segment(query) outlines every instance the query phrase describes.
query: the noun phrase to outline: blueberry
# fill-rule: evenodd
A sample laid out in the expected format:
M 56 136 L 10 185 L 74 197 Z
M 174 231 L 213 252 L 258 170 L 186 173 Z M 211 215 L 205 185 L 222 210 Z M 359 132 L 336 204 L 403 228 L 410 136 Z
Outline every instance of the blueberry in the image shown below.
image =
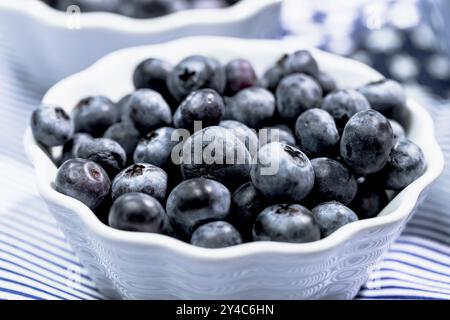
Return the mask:
M 349 120 L 344 129 L 341 140 L 340 149 L 340 153 L 342 158 L 352 170 L 359 174 L 365 175 L 377 172 L 385 165 L 388 160 L 389 154 L 394 144 L 394 137 L 392 128 L 388 120 L 381 114 L 374 110 L 360 111 Z
M 212 126 L 202 130 L 189 137 L 183 146 L 182 153 L 182 173 L 185 179 L 200 177 L 204 177 L 216 180 L 224 184 L 232 189 L 242 184 L 250 179 L 249 177 L 251 157 L 246 147 L 230 130 L 216 126 Z
M 345 125 L 352 116 L 361 111 L 370 110 L 370 105 L 366 98 L 362 94 L 355 90 L 349 89 L 332 92 L 324 98 L 320 108 L 326 111 L 331 114 L 335 121 L 337 127 L 341 132 Z
M 252 128 L 258 129 L 267 124 L 273 116 L 275 111 L 275 98 L 271 92 L 263 88 L 256 87 L 252 87 L 240 91 L 234 96 L 226 100 L 226 104 L 225 119 L 238 121 Z
M 303 73 L 315 77 L 319 74 L 319 70 L 318 65 L 316 61 L 309 51 L 304 50 L 300 50 L 295 52 L 288 55 L 283 56 L 278 63 L 282 66 L 285 75 L 289 75 L 295 73 Z
M 420 147 L 408 139 L 405 138 L 398 141 L 398 142 L 393 148 L 390 154 L 389 159 L 386 165 L 382 170 L 381 175 L 387 189 L 400 190 L 406 187 L 423 174 L 426 169 L 426 163 L 424 155 Z
M 190 130 L 192 133 L 194 130 L 194 121 L 201 121 L 203 127 L 212 126 L 217 125 L 224 115 L 225 111 L 224 101 L 220 95 L 215 91 L 211 89 L 200 89 L 202 90 L 195 91 L 189 94 L 183 102 L 179 106 L 174 115 L 174 124 L 176 128 L 182 128 Z
M 85 144 L 79 148 L 78 153 L 79 157 L 93 161 L 101 165 L 108 174 L 110 178 L 113 178 L 126 164 L 127 159 L 125 150 L 121 146 L 120 144 L 113 140 L 106 138 L 98 138 L 90 141 Z
M 170 108 L 167 103 L 159 93 L 150 89 L 139 89 L 133 93 L 129 100 L 130 108 L 130 118 L 136 128 L 141 134 L 145 134 L 154 129 L 164 126 L 170 125 L 172 121 L 172 113 Z
M 55 182 L 55 189 L 59 192 L 74 198 L 82 202 L 92 210 L 96 209 L 105 199 L 109 195 L 110 183 L 108 176 L 101 166 L 92 161 L 77 158 L 75 159 L 71 159 L 63 163 L 58 169 Z
M 226 220 L 229 216 L 230 211 L 231 195 L 227 188 L 217 181 L 203 178 L 194 178 L 183 182 L 173 189 L 168 198 L 166 206 L 166 210 L 172 225 L 185 235 L 190 236 L 196 227 L 211 221 Z
M 320 75 L 317 63 L 310 53 L 304 50 L 300 50 L 291 54 L 286 54 L 279 58 L 277 62 L 264 73 L 261 82 L 264 87 L 273 92 L 275 92 L 280 83 L 284 77 L 297 73 L 304 73 L 317 79 L 321 76 L 323 83 L 327 82 L 329 86 L 333 79 L 326 79 L 325 75 Z
M 226 96 L 232 96 L 241 90 L 250 87 L 257 85 L 257 77 L 253 67 L 250 62 L 244 59 L 236 59 L 231 61 L 226 65 L 225 69 L 227 82 L 225 92 Z
M 256 188 L 264 195 L 272 200 L 293 201 L 300 201 L 306 197 L 313 188 L 314 180 L 314 171 L 310 162 L 306 155 L 298 149 L 294 147 L 276 142 L 273 142 L 262 147 L 258 152 L 256 161 L 252 164 L 251 173 L 251 179 Z
M 113 125 L 106 130 L 103 136 L 104 138 L 108 138 L 115 141 L 120 144 L 126 153 L 128 161 L 132 160 L 134 151 L 138 142 L 140 138 L 140 134 L 131 122 L 121 122 Z
M 336 201 L 331 201 L 320 204 L 313 209 L 312 212 L 313 215 L 320 228 L 321 237 L 324 238 L 328 236 L 343 226 L 347 224 L 358 220 L 357 215 L 350 209 L 341 203 Z
M 134 163 L 149 163 L 162 168 L 165 167 L 171 163 L 171 157 L 172 149 L 180 142 L 176 141 L 172 141 L 172 135 L 175 129 L 170 127 L 163 127 L 152 131 L 139 141 L 134 153 Z
M 383 79 L 368 84 L 358 89 L 366 98 L 370 104 L 372 108 L 378 111 L 388 118 L 394 119 L 403 125 L 406 125 L 408 114 L 406 106 L 406 96 L 402 86 L 396 81 L 388 79 Z
M 314 108 L 315 109 L 310 109 L 301 114 L 296 121 L 295 128 L 296 135 L 300 149 L 308 155 L 310 156 L 314 156 L 330 154 L 333 150 L 338 145 L 340 137 L 334 120 L 330 114 L 322 109 Z
M 315 241 L 320 239 L 320 229 L 311 212 L 306 208 L 297 204 L 278 204 L 265 209 L 258 215 L 253 228 L 253 239 L 256 241 L 272 241 L 296 243 L 303 243 Z
M 109 225 L 114 228 L 122 230 L 155 233 L 165 233 L 168 229 L 168 218 L 161 204 L 154 198 L 144 193 L 134 192 L 130 192 L 122 195 L 113 202 L 108 218 Z
M 279 142 L 296 147 L 296 141 L 294 135 L 292 131 L 288 126 L 284 125 L 274 125 L 276 126 L 262 128 L 264 129 L 259 132 L 260 136 L 259 145 L 261 147 L 269 143 L 274 142 Z
M 193 233 L 191 239 L 191 244 L 197 246 L 207 248 L 222 248 L 237 245 L 242 243 L 242 238 L 239 232 L 230 224 L 226 222 L 222 221 L 215 221 L 199 226 Z
M 393 130 L 394 138 L 394 145 L 400 140 L 406 137 L 406 134 L 404 129 L 397 121 L 390 119 L 389 120 L 389 121 Z
M 335 200 L 346 205 L 352 201 L 357 191 L 357 184 L 354 176 L 350 173 L 346 167 L 337 161 L 327 158 L 317 158 L 310 161 L 314 169 L 315 177 L 314 186 L 311 195 L 315 202 L 323 202 Z
M 77 104 L 72 112 L 72 116 L 74 121 L 76 131 L 89 133 L 95 137 L 101 137 L 107 128 L 119 120 L 119 111 L 116 105 L 109 99 L 103 96 L 91 96 L 83 99 Z
M 62 108 L 53 106 L 42 105 L 32 113 L 31 120 L 31 129 L 35 139 L 44 146 L 49 147 L 62 145 L 72 138 L 74 131 L 74 124 L 69 116 Z
M 140 192 L 145 193 L 155 198 L 160 202 L 164 201 L 166 195 L 168 178 L 166 172 L 160 168 L 150 164 L 141 163 L 137 163 L 120 172 L 113 180 L 111 190 L 112 199 L 114 200 L 123 194 L 131 192 Z
M 322 90 L 316 81 L 312 78 L 303 74 L 292 74 L 283 79 L 278 86 L 276 91 L 277 109 L 279 114 L 285 121 L 292 122 L 302 113 L 308 109 L 319 107 L 322 99 Z
M 217 60 L 203 56 L 195 55 L 184 59 L 174 67 L 167 79 L 167 85 L 170 92 L 176 100 L 180 101 L 186 97 L 191 92 L 204 88 L 208 88 L 213 89 L 220 94 L 224 92 L 226 81 L 226 77 L 224 69 Z
M 260 82 L 263 87 L 272 92 L 275 93 L 277 87 L 284 75 L 284 71 L 282 67 L 279 65 L 275 65 L 271 67 L 264 73 Z
M 316 81 L 318 82 L 322 89 L 323 95 L 325 96 L 334 91 L 337 90 L 337 85 L 333 78 L 328 73 L 319 71 L 319 72 L 315 77 Z
M 230 218 L 232 222 L 242 234 L 245 240 L 250 241 L 252 237 L 252 229 L 256 218 L 262 211 L 264 209 L 270 205 L 269 201 L 257 190 L 251 182 L 248 182 L 238 188 L 232 195 L 231 216 Z
M 364 219 L 376 217 L 380 211 L 389 203 L 388 197 L 386 192 L 378 183 L 368 180 L 362 182 L 358 184 L 358 190 L 356 195 L 352 202 L 348 205 L 357 215 L 360 219 Z
M 169 105 L 174 105 L 175 103 L 172 96 L 167 87 L 167 78 L 172 70 L 172 65 L 165 61 L 158 59 L 153 58 L 149 58 L 139 63 L 135 70 L 133 74 L 133 82 L 136 89 L 151 89 L 160 93 Z
M 91 142 L 93 138 L 90 134 L 84 133 L 75 133 L 72 139 L 65 143 L 63 148 L 62 155 L 62 163 L 70 159 L 76 158 L 80 158 L 79 151 L 80 149 L 85 148 L 87 144 Z
M 258 149 L 259 142 L 258 141 L 258 137 L 253 129 L 251 129 L 244 124 L 237 121 L 231 120 L 224 120 L 219 123 L 219 126 L 228 129 L 243 143 L 244 143 L 247 149 L 252 157 L 254 156 Z
M 130 106 L 129 102 L 131 97 L 131 94 L 126 94 L 128 95 L 123 96 L 116 104 L 120 117 L 119 117 L 121 122 L 131 122 L 130 115 Z

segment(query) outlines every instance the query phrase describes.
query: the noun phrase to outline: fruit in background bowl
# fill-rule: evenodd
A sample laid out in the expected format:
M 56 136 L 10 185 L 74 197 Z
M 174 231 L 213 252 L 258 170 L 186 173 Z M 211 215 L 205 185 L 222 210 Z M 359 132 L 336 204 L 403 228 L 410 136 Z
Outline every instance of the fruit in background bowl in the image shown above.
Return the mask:
M 359 219 L 375 217 L 387 203 L 386 189 L 402 190 L 426 171 L 425 159 L 419 146 L 405 138 L 402 123 L 384 116 L 403 114 L 406 107 L 401 96 L 388 105 L 389 98 L 402 87 L 388 79 L 354 89 L 339 89 L 329 75 L 325 74 L 309 52 L 301 50 L 282 57 L 259 79 L 249 60 L 239 59 L 223 64 L 214 58 L 197 55 L 190 56 L 173 65 L 151 57 L 136 66 L 133 76 L 135 89 L 116 104 L 106 97 L 98 96 L 82 99 L 72 115 L 56 116 L 55 110 L 42 105 L 32 115 L 34 138 L 46 148 L 64 144 L 64 161 L 58 170 L 56 190 L 84 202 L 91 210 L 112 200 L 109 222 L 115 228 L 173 235 L 191 244 L 209 248 L 219 248 L 251 241 L 312 242 L 328 236 L 338 229 Z M 159 223 L 151 222 L 157 216 Z M 132 205 L 133 200 L 139 208 Z

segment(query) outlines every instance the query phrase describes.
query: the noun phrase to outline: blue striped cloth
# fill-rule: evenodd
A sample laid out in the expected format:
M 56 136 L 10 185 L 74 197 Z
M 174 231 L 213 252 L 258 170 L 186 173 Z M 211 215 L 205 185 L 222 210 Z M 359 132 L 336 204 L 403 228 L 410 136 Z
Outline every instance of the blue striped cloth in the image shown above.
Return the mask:
M 0 136 L 0 179 L 1 183 L 0 204 L 0 299 L 103 299 L 102 295 L 98 292 L 64 238 L 36 190 L 33 170 L 25 157 L 22 145 L 22 137 L 32 111 L 40 101 L 41 93 L 36 91 L 21 70 L 17 68 L 10 50 L 0 44 L 0 127 L 2 132 Z M 384 258 L 371 272 L 370 279 L 360 292 L 357 298 L 362 299 L 450 299 L 450 212 L 448 202 L 450 195 L 450 173 L 447 167 L 443 175 L 433 187 L 427 200 L 420 208 L 403 233 Z M 450 102 L 425 101 L 436 122 L 436 128 L 440 143 L 445 153 L 447 163 L 450 163 L 450 132 L 447 127 L 450 122 Z

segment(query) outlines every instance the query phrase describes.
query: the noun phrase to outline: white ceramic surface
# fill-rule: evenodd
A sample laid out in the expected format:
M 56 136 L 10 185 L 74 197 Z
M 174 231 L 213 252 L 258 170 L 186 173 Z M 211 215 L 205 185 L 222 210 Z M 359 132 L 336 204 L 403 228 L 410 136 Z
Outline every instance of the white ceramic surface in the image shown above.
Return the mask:
M 204 9 L 181 11 L 166 16 L 150 19 L 135 19 L 110 13 L 83 13 L 77 18 L 69 18 L 66 13 L 56 10 L 37 0 L 0 0 L 0 41 L 4 41 L 16 54 L 17 58 L 32 81 L 42 89 L 47 89 L 56 82 L 69 75 L 84 69 L 104 55 L 113 51 L 132 46 L 160 43 L 188 36 L 204 35 L 227 36 L 246 38 L 273 38 L 281 33 L 279 18 L 282 0 L 244 0 L 231 7 L 220 9 Z M 69 26 L 75 26 L 78 20 L 80 29 L 70 29 Z
M 432 120 L 424 108 L 413 101 L 408 101 L 410 116 L 408 136 L 422 148 L 428 162 L 426 173 L 401 192 L 376 218 L 356 222 L 345 226 L 326 238 L 312 243 L 296 244 L 269 242 L 256 242 L 215 250 L 199 248 L 162 235 L 126 232 L 112 229 L 102 224 L 88 208 L 80 202 L 55 191 L 52 187 L 56 172 L 56 168 L 47 156 L 35 142 L 29 128 L 24 137 L 25 149 L 36 170 L 38 186 L 41 194 L 73 248 L 102 292 L 112 297 L 121 297 L 129 299 L 185 298 L 190 299 L 258 299 L 262 298 L 283 299 L 348 299 L 353 297 L 365 281 L 371 268 L 400 233 L 416 207 L 424 197 L 428 186 L 437 178 L 443 169 L 443 156 L 434 136 Z M 250 59 L 260 74 L 282 54 L 298 49 L 293 42 L 270 40 L 242 40 L 223 38 L 194 37 L 158 45 L 126 49 L 110 54 L 89 68 L 60 82 L 50 89 L 43 102 L 61 105 L 69 111 L 81 97 L 93 94 L 104 94 L 116 100 L 132 90 L 131 74 L 135 66 L 143 59 L 149 57 L 159 57 L 175 63 L 189 54 L 203 54 L 215 57 L 224 62 L 237 57 Z M 322 69 L 331 73 L 342 87 L 354 87 L 380 78 L 379 74 L 363 64 L 316 50 L 311 50 Z

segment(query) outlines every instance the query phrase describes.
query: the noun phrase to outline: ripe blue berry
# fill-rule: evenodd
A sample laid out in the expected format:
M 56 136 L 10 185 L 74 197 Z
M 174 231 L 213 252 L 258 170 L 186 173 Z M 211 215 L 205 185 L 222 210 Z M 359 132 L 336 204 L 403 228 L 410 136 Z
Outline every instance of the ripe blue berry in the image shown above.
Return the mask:
M 203 178 L 194 178 L 181 183 L 173 189 L 168 198 L 166 208 L 171 224 L 177 229 L 185 235 L 190 236 L 196 227 L 211 221 L 224 220 L 228 218 L 230 211 L 231 195 L 227 188 L 217 181 Z
M 120 122 L 113 125 L 106 130 L 103 137 L 113 140 L 120 144 L 126 153 L 128 161 L 132 160 L 134 151 L 138 142 L 140 138 L 140 134 L 131 122 Z
M 358 220 L 357 215 L 350 209 L 341 203 L 335 201 L 331 201 L 320 204 L 313 209 L 312 212 L 313 215 L 320 228 L 321 236 L 323 238 L 328 236 L 343 226 L 347 224 Z
M 360 111 L 350 119 L 346 125 L 343 132 L 340 145 L 340 153 L 343 159 L 346 163 L 354 172 L 364 175 L 374 173 L 382 169 L 388 160 L 389 155 L 394 144 L 394 137 L 392 128 L 388 120 L 381 114 L 374 110 Z
M 256 220 L 253 229 L 253 239 L 256 241 L 273 241 L 297 243 L 304 243 L 319 240 L 320 238 L 320 229 L 311 212 L 306 208 L 297 204 L 280 204 L 271 206 L 263 210 Z
M 169 127 L 162 127 L 149 133 L 139 141 L 134 153 L 134 163 L 149 163 L 161 168 L 165 167 L 171 163 L 171 157 L 172 149 L 180 142 L 172 140 L 172 135 L 176 129 Z
M 426 169 L 426 163 L 424 155 L 420 147 L 408 139 L 404 138 L 399 141 L 393 148 L 390 154 L 389 159 L 381 174 L 384 184 L 387 189 L 400 190 L 406 187 L 414 181 L 424 173 Z
M 169 125 L 172 121 L 172 113 L 170 108 L 167 103 L 159 93 L 150 89 L 139 89 L 132 94 L 128 103 L 130 104 L 130 118 L 138 131 L 142 134 L 146 134 L 150 131 L 160 127 Z
M 198 177 L 204 177 L 216 180 L 233 189 L 249 180 L 250 165 L 251 157 L 246 147 L 230 130 L 217 126 L 213 126 L 201 130 L 189 137 L 183 146 L 182 153 L 182 162 L 181 166 L 183 177 L 187 179 Z
M 319 71 L 319 72 L 315 77 L 316 81 L 318 82 L 322 89 L 323 95 L 325 96 L 334 91 L 337 90 L 337 85 L 333 78 L 328 73 Z
M 406 95 L 401 84 L 393 80 L 387 79 L 383 79 L 378 81 L 372 82 L 358 89 L 363 94 L 370 104 L 372 108 L 378 111 L 388 118 L 390 118 L 404 125 L 406 123 L 408 114 L 406 106 Z
M 74 124 L 69 116 L 62 108 L 53 106 L 42 105 L 32 113 L 31 120 L 31 129 L 34 137 L 38 142 L 47 147 L 50 147 L 62 145 L 72 138 L 74 131 Z
M 134 192 L 130 192 L 122 195 L 114 201 L 109 213 L 108 222 L 111 227 L 122 230 L 164 234 L 168 229 L 168 218 L 161 204 L 154 198 L 144 193 Z
M 314 109 L 310 109 L 302 113 L 298 118 L 295 125 L 295 130 L 299 146 L 301 150 L 310 156 L 315 156 L 326 155 L 332 153 L 339 142 L 339 134 L 334 120 L 329 113 L 321 109 L 315 108 Z
M 397 121 L 389 119 L 393 132 L 394 136 L 394 145 L 400 140 L 406 137 L 405 129 L 404 129 L 402 125 L 400 125 Z
M 131 122 L 130 115 L 130 106 L 129 102 L 131 97 L 131 94 L 126 94 L 128 95 L 123 96 L 117 103 L 116 105 L 119 113 L 120 114 L 119 119 L 122 122 Z
M 303 73 L 315 77 L 319 74 L 319 70 L 317 62 L 308 50 L 300 50 L 282 57 L 278 63 L 282 66 L 285 75 L 289 75 L 295 73 Z
M 78 156 L 82 158 L 94 161 L 102 166 L 103 168 L 108 174 L 111 179 L 123 168 L 126 164 L 127 157 L 125 151 L 120 144 L 113 140 L 106 138 L 98 138 L 90 141 L 80 147 L 78 151 Z
M 173 68 L 167 79 L 167 85 L 169 90 L 175 99 L 179 101 L 183 100 L 190 93 L 197 90 L 205 88 L 215 89 L 220 95 L 224 92 L 226 81 L 226 77 L 224 69 L 217 60 L 199 55 L 194 55 L 184 59 Z
M 232 97 L 226 100 L 226 104 L 225 119 L 238 121 L 248 126 L 248 127 L 258 129 L 269 123 L 273 116 L 275 111 L 275 98 L 271 92 L 263 88 L 256 87 L 252 87 L 240 91 Z
M 106 130 L 106 129 L 119 120 L 119 109 L 111 100 L 103 96 L 92 96 L 80 100 L 72 112 L 76 132 L 85 132 L 90 134 L 95 137 L 101 137 Z
M 136 89 L 151 89 L 160 93 L 163 97 L 170 105 L 174 102 L 172 96 L 168 90 L 166 81 L 168 76 L 172 70 L 172 65 L 165 61 L 158 59 L 153 58 L 149 58 L 139 63 L 135 70 L 133 74 L 133 82 Z
M 314 79 L 304 74 L 293 74 L 283 78 L 283 79 L 278 86 L 276 91 L 277 109 L 280 116 L 289 123 L 294 123 L 298 116 L 308 109 L 319 107 L 322 100 L 322 89 Z
M 328 112 L 334 119 L 337 127 L 341 132 L 350 118 L 357 113 L 361 111 L 370 110 L 370 105 L 366 98 L 362 94 L 355 90 L 349 89 L 332 92 L 324 98 L 320 108 Z
M 277 64 L 268 69 L 263 75 L 261 81 L 260 81 L 262 86 L 268 90 L 274 93 L 275 93 L 277 87 L 284 75 L 284 71 L 282 67 Z
M 244 59 L 236 59 L 231 61 L 227 64 L 225 68 L 227 83 L 225 93 L 228 96 L 232 96 L 241 90 L 250 87 L 255 86 L 257 82 L 257 77 L 253 67 L 250 62 Z
M 264 131 L 260 131 L 260 147 L 272 142 L 279 142 L 296 147 L 296 140 L 292 131 L 288 126 L 280 124 L 282 125 L 277 125 L 270 127 L 263 128 L 267 130 L 264 134 Z
M 110 187 L 110 181 L 107 174 L 100 165 L 92 161 L 77 158 L 75 159 L 71 159 L 63 163 L 59 168 L 56 175 L 55 188 L 59 192 L 74 198 L 82 202 L 91 209 L 93 210 L 100 206 L 105 199 L 109 195 Z
M 255 131 L 251 129 L 244 124 L 237 121 L 231 120 L 224 120 L 219 123 L 219 126 L 225 128 L 229 130 L 243 143 L 244 143 L 252 158 L 258 149 L 258 137 L 255 132 Z
M 68 160 L 71 159 L 76 158 L 80 158 L 79 150 L 83 148 L 86 148 L 86 145 L 91 142 L 93 138 L 90 134 L 84 133 L 75 133 L 72 139 L 65 143 L 63 148 L 62 155 L 61 163 L 63 163 Z
M 201 89 L 191 93 L 185 98 L 176 111 L 174 115 L 174 124 L 176 128 L 182 128 L 190 130 L 192 133 L 194 130 L 194 121 L 201 121 L 203 127 L 217 125 L 225 114 L 225 106 L 222 97 L 215 91 L 211 89 Z
M 317 158 L 310 161 L 314 169 L 315 177 L 314 186 L 311 195 L 313 202 L 323 202 L 335 200 L 346 205 L 352 201 L 357 191 L 357 184 L 354 176 L 350 173 L 346 167 L 337 161 L 327 158 Z
M 140 192 L 145 193 L 157 199 L 158 201 L 163 202 L 165 198 L 167 189 L 167 182 L 168 178 L 166 172 L 160 168 L 150 164 L 141 163 L 137 163 L 121 171 L 113 180 L 111 190 L 112 199 L 114 200 L 123 194 L 131 192 Z
M 269 206 L 270 202 L 257 190 L 251 182 L 248 182 L 238 188 L 232 195 L 231 217 L 230 218 L 233 224 L 238 228 L 245 240 L 249 241 L 252 237 L 252 229 L 256 218 L 262 211 L 264 209 Z
M 297 202 L 302 200 L 309 194 L 313 187 L 314 181 L 314 170 L 307 156 L 298 149 L 294 147 L 276 142 L 273 142 L 264 146 L 258 151 L 256 163 L 252 163 L 251 174 L 251 178 L 254 185 L 262 194 L 272 200 Z
M 371 179 L 367 179 L 358 184 L 358 190 L 356 195 L 352 202 L 348 205 L 357 215 L 360 219 L 364 219 L 376 217 L 387 204 L 388 204 L 389 200 L 386 192 L 378 182 Z
M 215 221 L 199 226 L 193 233 L 190 241 L 193 245 L 206 248 L 222 248 L 237 245 L 242 243 L 242 238 L 239 232 L 230 224 L 226 222 L 222 221 Z

